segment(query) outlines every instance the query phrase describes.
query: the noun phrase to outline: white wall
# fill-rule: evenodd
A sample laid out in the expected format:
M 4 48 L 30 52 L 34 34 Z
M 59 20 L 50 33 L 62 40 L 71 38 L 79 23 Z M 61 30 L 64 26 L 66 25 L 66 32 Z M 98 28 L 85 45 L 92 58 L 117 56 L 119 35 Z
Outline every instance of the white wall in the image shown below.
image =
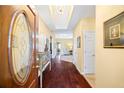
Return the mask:
M 96 87 L 124 87 L 124 49 L 117 49 L 103 48 L 103 23 L 109 19 L 115 16 L 123 11 L 124 11 L 124 6 L 96 6 Z

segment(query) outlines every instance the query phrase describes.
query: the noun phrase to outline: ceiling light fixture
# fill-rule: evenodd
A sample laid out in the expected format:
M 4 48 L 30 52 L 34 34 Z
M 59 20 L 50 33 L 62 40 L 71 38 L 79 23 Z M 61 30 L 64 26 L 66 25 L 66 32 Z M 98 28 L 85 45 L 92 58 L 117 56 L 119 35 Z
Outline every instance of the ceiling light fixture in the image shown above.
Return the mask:
M 57 8 L 56 6 L 57 13 L 60 15 L 62 15 L 64 11 L 64 6 L 58 6 Z
M 65 9 L 64 11 L 65 7 L 65 6 L 49 6 L 50 12 L 52 14 L 56 14 L 60 15 L 64 14 Z
M 66 29 L 67 28 L 71 18 L 73 10 L 73 6 L 71 5 L 70 5 L 66 6 L 68 5 L 62 6 L 63 5 L 59 6 L 61 5 L 56 6 L 52 5 L 53 6 L 49 6 L 49 11 L 54 24 L 55 24 L 55 28 L 58 29 Z

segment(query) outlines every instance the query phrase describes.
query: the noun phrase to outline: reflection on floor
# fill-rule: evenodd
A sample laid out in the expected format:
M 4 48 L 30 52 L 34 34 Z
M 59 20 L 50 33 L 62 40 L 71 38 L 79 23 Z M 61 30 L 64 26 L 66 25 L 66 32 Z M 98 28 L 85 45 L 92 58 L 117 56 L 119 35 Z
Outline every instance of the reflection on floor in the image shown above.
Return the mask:
M 59 56 L 57 57 L 53 60 L 52 61 L 52 67 L 51 71 L 47 68 L 43 73 L 43 88 L 89 88 L 91 87 L 85 79 L 78 71 L 73 63 L 60 60 L 60 57 Z
M 73 56 L 71 55 L 61 55 L 60 58 L 60 60 L 71 62 L 73 61 Z
M 87 80 L 92 87 L 95 87 L 95 74 L 87 74 L 85 75 Z

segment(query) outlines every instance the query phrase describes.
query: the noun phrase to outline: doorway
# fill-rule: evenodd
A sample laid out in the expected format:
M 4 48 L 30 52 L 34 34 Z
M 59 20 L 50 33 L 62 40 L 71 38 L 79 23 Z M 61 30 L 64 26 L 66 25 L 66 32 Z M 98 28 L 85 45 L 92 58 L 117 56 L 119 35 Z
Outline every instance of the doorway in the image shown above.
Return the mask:
M 59 42 L 57 42 L 57 55 L 60 55 L 61 53 L 61 43 Z
M 84 31 L 83 35 L 84 37 L 84 75 L 85 75 L 88 82 L 94 87 L 95 85 L 95 31 Z
M 94 74 L 95 72 L 95 31 L 85 31 L 84 34 L 84 73 L 89 74 Z
M 52 47 L 52 36 L 50 36 L 50 54 L 52 59 L 52 52 L 53 54 Z

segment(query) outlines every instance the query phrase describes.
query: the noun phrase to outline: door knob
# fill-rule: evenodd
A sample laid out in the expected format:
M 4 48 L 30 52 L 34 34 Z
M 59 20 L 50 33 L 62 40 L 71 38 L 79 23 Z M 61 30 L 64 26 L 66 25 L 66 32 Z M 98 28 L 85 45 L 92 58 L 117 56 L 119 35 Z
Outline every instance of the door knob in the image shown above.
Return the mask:
M 33 69 L 36 68 L 41 68 L 39 67 L 41 66 L 37 65 L 32 67 Z
M 36 65 L 36 68 L 40 68 L 40 66 L 38 65 Z
M 40 61 L 40 60 L 37 56 L 36 61 Z

